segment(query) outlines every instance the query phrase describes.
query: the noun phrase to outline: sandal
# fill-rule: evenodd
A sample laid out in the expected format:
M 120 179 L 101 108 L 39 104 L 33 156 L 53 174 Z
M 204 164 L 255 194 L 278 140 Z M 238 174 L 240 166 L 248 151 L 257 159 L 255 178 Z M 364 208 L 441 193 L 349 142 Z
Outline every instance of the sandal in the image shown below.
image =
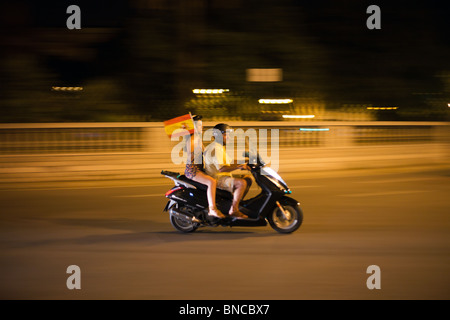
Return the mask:
M 238 210 L 236 211 L 235 211 L 230 214 L 229 213 L 230 217 L 233 217 L 237 219 L 248 219 L 248 216 L 244 214 Z
M 218 209 L 216 208 L 218 207 L 209 207 L 209 210 L 208 215 L 211 216 L 221 219 L 225 218 L 226 216 Z

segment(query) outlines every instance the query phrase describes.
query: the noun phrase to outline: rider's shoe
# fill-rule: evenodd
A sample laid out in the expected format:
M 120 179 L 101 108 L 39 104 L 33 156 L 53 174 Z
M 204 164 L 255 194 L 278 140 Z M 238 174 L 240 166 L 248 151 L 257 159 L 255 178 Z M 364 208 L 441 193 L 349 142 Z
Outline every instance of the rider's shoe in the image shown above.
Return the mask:
M 226 218 L 226 216 L 216 207 L 209 207 L 209 210 L 208 215 L 214 217 L 221 219 Z
M 231 218 L 232 217 L 238 219 L 248 219 L 248 216 L 242 213 L 241 211 L 237 210 L 229 214 Z

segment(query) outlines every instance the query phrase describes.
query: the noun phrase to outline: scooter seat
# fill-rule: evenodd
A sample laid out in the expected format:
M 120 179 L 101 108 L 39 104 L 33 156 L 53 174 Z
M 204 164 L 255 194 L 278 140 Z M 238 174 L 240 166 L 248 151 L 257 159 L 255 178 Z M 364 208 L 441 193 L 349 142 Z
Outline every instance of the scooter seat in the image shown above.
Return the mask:
M 207 190 L 207 186 L 203 184 L 193 180 L 189 179 L 184 175 L 180 175 L 179 174 L 178 179 L 189 183 L 200 189 L 205 191 Z M 233 196 L 230 192 L 217 188 L 216 190 L 216 194 L 222 197 L 229 198 L 231 199 Z

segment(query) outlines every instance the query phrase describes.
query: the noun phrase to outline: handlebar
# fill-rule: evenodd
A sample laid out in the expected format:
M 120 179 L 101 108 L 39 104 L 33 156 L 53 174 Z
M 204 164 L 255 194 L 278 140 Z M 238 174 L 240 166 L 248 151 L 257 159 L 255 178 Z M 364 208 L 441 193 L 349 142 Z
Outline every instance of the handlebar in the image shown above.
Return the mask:
M 246 152 L 243 152 L 243 155 L 246 159 L 246 163 L 250 166 L 257 168 L 258 167 L 264 167 L 266 165 L 264 161 L 262 161 L 260 156 L 258 152 L 256 155 L 256 163 L 250 163 L 250 156 L 248 151 L 244 151 Z

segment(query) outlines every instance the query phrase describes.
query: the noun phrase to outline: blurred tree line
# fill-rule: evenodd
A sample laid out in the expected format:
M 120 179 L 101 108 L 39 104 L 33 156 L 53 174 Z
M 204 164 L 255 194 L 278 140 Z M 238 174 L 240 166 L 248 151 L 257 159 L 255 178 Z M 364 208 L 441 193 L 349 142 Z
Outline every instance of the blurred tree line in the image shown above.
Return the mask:
M 221 116 L 233 119 L 255 119 L 259 113 L 257 99 L 264 97 L 296 98 L 315 102 L 329 110 L 342 110 L 344 105 L 357 105 L 365 113 L 365 106 L 398 106 L 395 113 L 377 113 L 377 118 L 385 120 L 444 120 L 448 112 L 450 67 L 448 62 L 449 40 L 445 14 L 437 1 L 411 1 L 406 4 L 381 3 L 383 29 L 374 31 L 366 28 L 368 1 L 345 1 L 257 0 L 211 0 L 57 1 L 19 1 L 0 6 L 1 35 L 1 105 L 0 122 L 119 121 L 159 121 L 197 110 L 209 116 Z M 282 68 L 284 81 L 267 83 L 245 81 L 247 68 Z M 79 4 L 82 14 L 82 30 L 67 30 L 65 23 L 68 16 L 65 11 L 69 4 Z M 228 94 L 207 98 L 198 97 L 191 91 L 197 88 L 222 88 L 230 90 Z M 83 87 L 81 91 L 54 91 L 54 86 Z

